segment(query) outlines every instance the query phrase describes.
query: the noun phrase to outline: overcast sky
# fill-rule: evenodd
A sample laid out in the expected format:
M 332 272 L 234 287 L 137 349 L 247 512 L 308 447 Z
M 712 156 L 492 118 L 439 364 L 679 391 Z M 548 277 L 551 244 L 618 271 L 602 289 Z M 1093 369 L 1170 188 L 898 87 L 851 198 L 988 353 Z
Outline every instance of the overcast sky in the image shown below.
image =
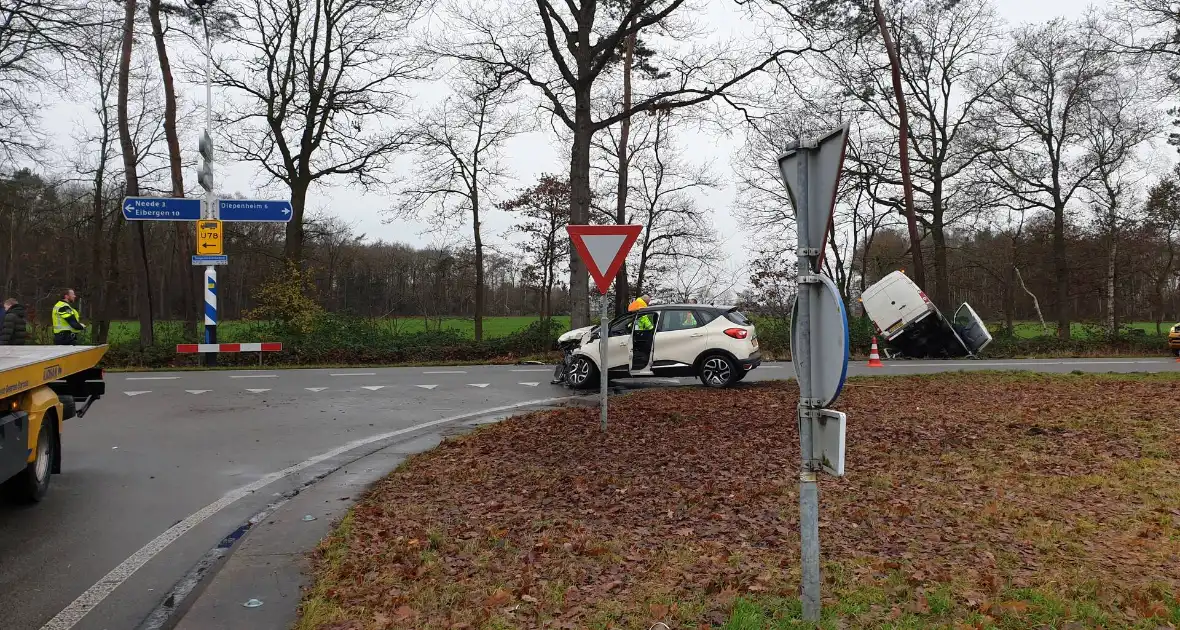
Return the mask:
M 388 199 L 378 194 L 366 194 L 343 183 L 318 189 L 309 200 L 309 211 L 321 209 L 337 215 L 352 224 L 370 240 L 402 241 L 418 245 L 454 243 L 467 232 L 446 236 L 427 233 L 425 223 L 399 220 L 391 223 L 383 212 L 390 204 Z M 516 176 L 512 190 L 531 184 L 543 173 L 567 174 L 569 165 L 559 158 L 561 151 L 550 137 L 542 133 L 531 133 L 516 138 L 506 151 L 507 163 Z M 1041 22 L 1058 16 L 1075 17 L 1085 12 L 1087 5 L 1077 0 L 993 0 L 1003 18 L 1012 25 Z M 721 246 L 729 255 L 731 268 L 746 264 L 742 246 L 746 238 L 730 213 L 734 190 L 729 187 L 701 198 L 702 205 L 714 211 L 713 222 L 725 241 Z M 251 196 L 282 198 L 287 194 L 282 188 L 260 191 L 263 180 L 251 165 L 219 164 L 216 172 L 221 188 Z M 691 156 L 698 147 L 707 153 L 717 176 L 724 182 L 732 179 L 728 153 L 735 147 L 729 139 L 696 135 L 682 139 Z M 494 210 L 486 215 L 485 232 L 493 243 L 504 242 L 498 237 L 511 229 L 511 216 Z M 47 118 L 85 123 L 84 107 L 61 102 Z M 63 146 L 70 144 L 71 125 L 59 123 L 49 121 Z M 180 86 L 186 98 L 203 105 L 204 93 L 203 86 Z M 196 152 L 196 135 L 181 140 L 187 152 Z M 1107 6 L 1109 0 L 1097 0 L 1092 6 Z M 222 97 L 215 90 L 214 99 Z M 193 178 L 186 172 L 186 181 Z

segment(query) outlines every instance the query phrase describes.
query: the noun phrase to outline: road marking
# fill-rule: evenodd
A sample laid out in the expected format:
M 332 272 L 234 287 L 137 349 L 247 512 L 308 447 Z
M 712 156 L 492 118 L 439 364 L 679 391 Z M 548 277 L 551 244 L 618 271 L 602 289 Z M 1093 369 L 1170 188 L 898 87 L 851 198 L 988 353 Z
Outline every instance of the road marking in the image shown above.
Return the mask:
M 547 372 L 552 371 L 549 369 L 512 369 L 511 372 Z
M 537 382 L 522 382 L 518 384 L 527 386 L 536 387 L 540 384 Z
M 248 392 L 257 394 L 266 392 L 271 390 L 269 388 L 263 389 L 253 389 L 247 388 L 246 391 Z
M 195 394 L 201 394 L 206 393 L 213 390 L 204 389 L 200 389 L 202 390 L 184 390 L 188 393 Z
M 336 377 L 359 376 L 374 376 L 377 374 L 374 372 L 353 372 L 349 373 L 330 373 L 329 376 Z
M 253 374 L 249 375 L 230 375 L 230 378 L 236 379 L 249 378 L 276 378 L 279 376 L 276 374 Z
M 362 388 L 368 390 L 372 391 L 376 391 L 385 387 L 384 385 L 378 385 L 374 386 L 362 386 Z
M 466 374 L 466 371 L 462 370 L 457 370 L 453 371 L 424 371 L 423 374 Z
M 43 626 L 41 630 L 70 630 L 92 610 L 136 572 L 167 547 L 193 528 L 232 504 L 274 482 L 330 459 L 367 445 L 435 426 L 475 417 L 479 417 L 531 406 L 548 405 L 572 399 L 577 396 L 565 396 L 523 402 L 497 407 L 423 423 L 406 428 L 359 439 L 265 476 L 247 485 L 234 490 L 174 525 L 138 550 L 99 580 Z
M 128 377 L 124 380 L 130 381 L 149 380 L 175 380 L 181 378 L 178 376 L 150 376 L 146 377 Z
M 317 393 L 325 390 L 328 388 L 322 387 L 309 387 L 304 389 Z
M 151 389 L 146 391 L 127 391 L 123 392 L 128 396 L 131 397 L 147 393 L 151 393 Z
M 437 385 L 416 385 L 416 387 L 427 389 L 431 389 L 431 390 L 437 387 Z
M 480 388 L 484 388 L 488 387 L 489 383 L 483 383 L 481 384 L 468 384 L 471 386 Z

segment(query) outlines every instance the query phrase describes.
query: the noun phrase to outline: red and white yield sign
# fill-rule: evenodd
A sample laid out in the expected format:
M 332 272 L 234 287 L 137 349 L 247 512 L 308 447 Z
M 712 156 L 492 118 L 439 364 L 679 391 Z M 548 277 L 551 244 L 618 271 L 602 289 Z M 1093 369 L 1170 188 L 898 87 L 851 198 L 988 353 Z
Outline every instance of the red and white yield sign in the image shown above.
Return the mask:
M 613 280 L 626 258 L 631 248 L 643 230 L 643 225 L 568 225 L 566 228 L 574 247 L 587 267 L 601 294 L 606 295 Z

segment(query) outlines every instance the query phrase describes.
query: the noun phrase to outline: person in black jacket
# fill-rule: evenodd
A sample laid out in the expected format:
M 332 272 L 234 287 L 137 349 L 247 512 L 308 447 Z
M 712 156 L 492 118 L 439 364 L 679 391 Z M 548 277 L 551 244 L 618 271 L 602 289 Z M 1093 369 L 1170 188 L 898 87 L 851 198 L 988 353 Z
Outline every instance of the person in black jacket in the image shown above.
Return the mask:
M 14 298 L 9 298 L 4 303 L 5 312 L 0 329 L 0 345 L 25 345 L 27 337 L 26 308 Z

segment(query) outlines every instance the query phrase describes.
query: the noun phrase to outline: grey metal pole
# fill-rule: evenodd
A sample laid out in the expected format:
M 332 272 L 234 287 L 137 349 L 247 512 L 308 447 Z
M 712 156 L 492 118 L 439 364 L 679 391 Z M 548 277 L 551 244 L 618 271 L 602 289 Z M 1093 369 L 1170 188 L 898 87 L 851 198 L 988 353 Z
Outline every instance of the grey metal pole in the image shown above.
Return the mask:
M 211 281 L 216 291 L 216 266 L 208 265 L 205 269 L 205 277 L 202 295 L 204 303 L 203 312 L 199 316 L 204 318 L 206 323 L 205 330 L 205 343 L 210 344 L 217 343 L 217 322 L 219 318 L 216 302 L 209 303 L 209 286 Z M 206 47 L 206 124 L 205 133 L 211 141 L 212 119 L 212 61 L 211 42 L 207 22 L 206 9 L 203 5 L 201 11 Z M 217 219 L 218 215 L 214 193 L 211 186 L 205 193 L 205 219 Z M 210 367 L 217 366 L 217 353 L 205 353 L 205 364 Z M 211 310 L 214 318 L 208 318 Z
M 599 328 L 600 340 L 600 393 L 601 397 L 600 414 L 601 431 L 607 431 L 608 416 L 608 365 L 607 360 L 609 329 L 609 307 L 607 298 L 604 294 L 601 299 L 602 303 L 600 324 Z
M 812 441 L 812 422 L 817 410 L 812 402 L 812 342 L 810 333 L 811 305 L 815 284 L 803 280 L 815 274 L 811 255 L 800 244 L 797 255 L 799 280 L 798 285 L 798 323 L 799 349 L 792 348 L 796 374 L 806 374 L 806 378 L 798 379 L 800 387 L 800 403 L 798 409 L 798 421 L 801 456 L 800 481 L 800 535 L 801 541 L 802 609 L 804 621 L 819 621 L 821 612 L 820 585 L 817 473 L 813 464 Z M 809 234 L 809 158 L 812 150 L 808 139 L 800 138 L 798 166 L 797 231 L 799 235 Z

